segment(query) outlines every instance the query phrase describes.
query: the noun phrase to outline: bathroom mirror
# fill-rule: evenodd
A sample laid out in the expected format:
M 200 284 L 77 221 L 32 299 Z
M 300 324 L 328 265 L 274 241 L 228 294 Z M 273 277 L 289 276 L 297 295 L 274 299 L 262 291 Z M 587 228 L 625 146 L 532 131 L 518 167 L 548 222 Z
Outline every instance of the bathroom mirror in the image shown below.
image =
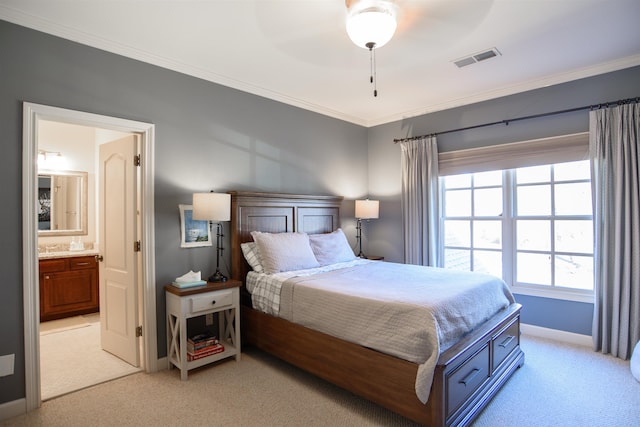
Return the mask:
M 87 235 L 87 172 L 75 171 L 57 171 L 39 170 L 38 175 L 38 199 L 37 203 L 38 219 L 38 236 L 64 236 Z

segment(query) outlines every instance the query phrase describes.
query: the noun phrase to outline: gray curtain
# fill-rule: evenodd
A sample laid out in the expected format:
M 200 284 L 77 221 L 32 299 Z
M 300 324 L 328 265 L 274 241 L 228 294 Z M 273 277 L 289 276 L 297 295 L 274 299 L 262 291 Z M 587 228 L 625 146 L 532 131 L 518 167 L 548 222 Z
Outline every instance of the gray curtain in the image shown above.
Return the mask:
M 438 246 L 439 238 L 439 196 L 438 173 L 438 154 L 436 138 L 432 136 L 419 139 L 404 141 L 400 143 L 401 147 L 402 189 L 401 199 L 403 220 L 404 242 L 404 253 L 405 263 L 421 265 L 440 266 Z
M 639 168 L 640 108 L 638 102 L 596 110 L 590 112 L 590 152 L 592 167 L 592 183 L 595 248 L 594 276 L 595 280 L 595 298 L 593 332 L 594 350 L 628 360 L 635 345 L 640 339 L 640 197 Z

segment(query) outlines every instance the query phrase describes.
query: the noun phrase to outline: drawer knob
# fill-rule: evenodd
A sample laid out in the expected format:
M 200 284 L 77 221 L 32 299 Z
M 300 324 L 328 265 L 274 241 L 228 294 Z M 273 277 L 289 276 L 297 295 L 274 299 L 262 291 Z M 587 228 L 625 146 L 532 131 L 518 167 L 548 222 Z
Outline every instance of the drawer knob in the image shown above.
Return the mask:
M 216 300 L 213 300 L 212 303 L 212 305 L 215 305 L 216 304 Z
M 513 336 L 507 336 L 499 345 L 499 347 L 506 348 L 509 344 L 515 337 Z

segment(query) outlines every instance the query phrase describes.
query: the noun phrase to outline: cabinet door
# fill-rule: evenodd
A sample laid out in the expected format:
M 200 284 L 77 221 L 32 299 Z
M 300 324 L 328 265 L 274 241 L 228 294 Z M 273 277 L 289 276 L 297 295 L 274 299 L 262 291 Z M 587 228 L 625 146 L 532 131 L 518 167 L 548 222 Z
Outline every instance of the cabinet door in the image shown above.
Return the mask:
M 99 306 L 98 302 L 97 271 L 88 269 L 86 270 L 80 270 L 42 274 L 41 286 L 42 290 L 41 295 L 41 320 L 50 320 L 63 317 L 97 311 Z

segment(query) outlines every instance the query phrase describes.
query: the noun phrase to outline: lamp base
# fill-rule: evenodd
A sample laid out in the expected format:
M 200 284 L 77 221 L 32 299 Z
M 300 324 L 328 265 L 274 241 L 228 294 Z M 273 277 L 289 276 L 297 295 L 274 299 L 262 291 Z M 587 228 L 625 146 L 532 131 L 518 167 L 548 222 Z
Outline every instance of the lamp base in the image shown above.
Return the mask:
M 218 269 L 217 271 L 206 280 L 209 282 L 225 282 L 227 281 L 227 277 L 222 274 L 221 273 Z

